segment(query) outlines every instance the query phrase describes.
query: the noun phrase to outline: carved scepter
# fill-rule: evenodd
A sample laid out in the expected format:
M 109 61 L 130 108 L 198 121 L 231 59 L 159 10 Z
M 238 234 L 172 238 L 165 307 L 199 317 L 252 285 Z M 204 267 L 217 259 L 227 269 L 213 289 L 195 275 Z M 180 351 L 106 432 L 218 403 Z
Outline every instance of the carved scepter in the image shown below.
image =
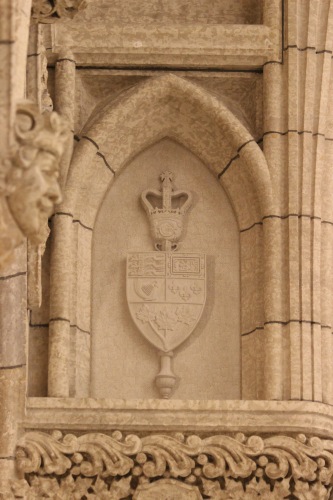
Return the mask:
M 205 301 L 205 258 L 204 254 L 175 252 L 179 247 L 179 242 L 183 234 L 186 213 L 191 206 L 192 195 L 189 191 L 173 189 L 173 173 L 166 170 L 160 175 L 162 190 L 148 189 L 141 194 L 142 203 L 149 219 L 151 232 L 157 252 L 148 252 L 132 253 L 128 255 L 127 272 L 127 297 L 131 314 L 136 325 L 145 338 L 159 350 L 161 365 L 160 371 L 156 377 L 156 384 L 163 398 L 169 398 L 175 386 L 176 378 L 172 370 L 173 350 L 186 340 L 193 331 L 201 316 Z

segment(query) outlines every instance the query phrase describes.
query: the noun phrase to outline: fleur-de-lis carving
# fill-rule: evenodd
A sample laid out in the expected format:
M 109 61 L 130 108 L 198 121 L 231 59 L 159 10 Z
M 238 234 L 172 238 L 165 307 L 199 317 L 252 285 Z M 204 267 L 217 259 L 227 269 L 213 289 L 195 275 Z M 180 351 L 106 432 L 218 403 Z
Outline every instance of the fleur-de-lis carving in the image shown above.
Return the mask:
M 170 287 L 168 287 L 173 294 L 176 294 L 179 290 L 179 286 L 177 286 L 174 282 L 173 280 L 172 283 L 172 284 L 168 286 Z

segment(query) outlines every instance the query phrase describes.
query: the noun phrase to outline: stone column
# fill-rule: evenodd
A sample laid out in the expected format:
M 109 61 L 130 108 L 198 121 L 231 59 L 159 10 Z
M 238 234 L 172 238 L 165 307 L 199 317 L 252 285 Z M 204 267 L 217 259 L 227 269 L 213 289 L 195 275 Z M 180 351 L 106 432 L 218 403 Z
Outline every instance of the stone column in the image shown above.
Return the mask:
M 72 219 L 71 214 L 63 214 L 59 213 L 52 218 L 51 241 L 50 299 L 49 349 L 49 368 L 48 395 L 52 397 L 68 397 L 70 388 L 69 376 L 70 332 L 71 263 Z M 62 51 L 56 64 L 56 85 L 55 108 L 66 122 L 71 130 L 71 134 L 65 145 L 65 151 L 61 161 L 60 170 L 60 185 L 64 188 L 73 151 L 74 118 L 75 102 L 75 62 L 71 53 L 67 51 Z
M 75 101 L 75 74 L 76 66 L 73 54 L 69 51 L 64 50 L 60 52 L 59 57 L 56 63 L 55 76 L 55 109 L 66 121 L 73 135 L 74 134 L 74 123 Z M 73 136 L 71 134 L 66 145 L 60 168 L 60 184 L 63 188 L 65 185 L 68 171 L 73 151 Z
M 70 345 L 70 308 L 71 286 L 71 255 L 72 217 L 60 214 L 54 216 L 52 220 L 51 235 L 51 254 L 50 277 L 50 310 L 49 333 L 49 355 L 48 378 L 48 397 L 69 397 L 69 367 Z

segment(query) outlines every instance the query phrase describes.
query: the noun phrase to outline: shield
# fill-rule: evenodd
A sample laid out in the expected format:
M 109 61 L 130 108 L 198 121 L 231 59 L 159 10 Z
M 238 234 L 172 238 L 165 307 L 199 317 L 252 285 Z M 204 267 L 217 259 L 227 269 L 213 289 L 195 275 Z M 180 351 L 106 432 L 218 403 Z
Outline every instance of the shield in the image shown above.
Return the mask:
M 141 333 L 150 343 L 163 352 L 168 352 L 176 348 L 186 340 L 194 330 L 202 314 L 206 298 L 206 259 L 204 254 L 194 253 L 156 252 L 139 252 L 127 254 L 127 299 L 132 319 Z

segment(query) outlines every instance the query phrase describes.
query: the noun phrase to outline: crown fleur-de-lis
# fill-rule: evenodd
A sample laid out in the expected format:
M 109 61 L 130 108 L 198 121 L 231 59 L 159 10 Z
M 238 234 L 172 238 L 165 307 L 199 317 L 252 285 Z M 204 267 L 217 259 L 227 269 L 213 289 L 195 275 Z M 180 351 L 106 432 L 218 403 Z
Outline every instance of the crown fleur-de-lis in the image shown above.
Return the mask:
M 184 217 L 191 205 L 192 199 L 192 195 L 189 191 L 181 190 L 174 190 L 172 185 L 174 174 L 170 171 L 163 171 L 160 176 L 162 184 L 162 190 L 147 189 L 142 193 L 141 198 L 144 208 L 149 218 L 151 231 L 155 244 L 156 250 L 171 251 L 178 249 L 178 243 L 181 238 L 184 226 Z M 155 198 L 160 206 L 154 206 L 153 201 Z

